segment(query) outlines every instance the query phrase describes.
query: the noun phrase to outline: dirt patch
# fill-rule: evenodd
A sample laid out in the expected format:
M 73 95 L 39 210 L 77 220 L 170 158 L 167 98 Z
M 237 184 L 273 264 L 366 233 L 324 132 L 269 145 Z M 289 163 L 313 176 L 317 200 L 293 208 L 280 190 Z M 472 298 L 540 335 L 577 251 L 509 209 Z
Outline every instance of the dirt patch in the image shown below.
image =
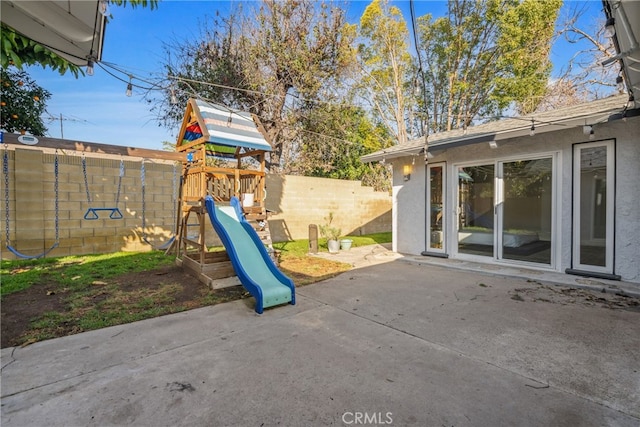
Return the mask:
M 559 304 L 563 305 L 574 304 L 585 306 L 597 306 L 612 309 L 622 309 L 636 311 L 640 311 L 640 299 L 631 297 L 625 295 L 600 292 L 584 289 L 544 285 L 538 283 L 535 287 L 517 288 L 510 291 L 511 299 L 518 301 L 523 301 L 542 302 Z
M 1 315 L 0 326 L 1 324 L 1 348 L 9 347 L 13 341 L 28 330 L 30 325 L 31 319 L 38 317 L 44 313 L 54 311 L 62 311 L 66 308 L 63 299 L 64 295 L 51 291 L 51 286 L 47 284 L 35 284 L 25 290 L 3 297 L 0 311 Z
M 170 313 L 248 297 L 248 295 L 241 286 L 212 290 L 195 278 L 184 272 L 182 268 L 172 265 L 149 271 L 123 274 L 103 282 L 99 281 L 95 283 L 96 290 L 90 294 L 91 303 L 96 305 L 112 297 L 114 287 L 123 295 L 149 294 L 169 284 L 173 290 L 170 301 L 162 301 L 163 306 L 167 306 Z M 24 334 L 32 328 L 32 322 L 49 313 L 67 313 L 71 310 L 67 300 L 69 296 L 58 283 L 51 282 L 35 284 L 24 290 L 4 296 L 0 307 L 1 317 L 1 347 L 4 348 L 25 343 Z M 69 322 L 67 326 L 61 325 L 55 333 L 56 337 L 82 332 L 82 328 Z M 99 290 L 103 287 L 104 291 Z

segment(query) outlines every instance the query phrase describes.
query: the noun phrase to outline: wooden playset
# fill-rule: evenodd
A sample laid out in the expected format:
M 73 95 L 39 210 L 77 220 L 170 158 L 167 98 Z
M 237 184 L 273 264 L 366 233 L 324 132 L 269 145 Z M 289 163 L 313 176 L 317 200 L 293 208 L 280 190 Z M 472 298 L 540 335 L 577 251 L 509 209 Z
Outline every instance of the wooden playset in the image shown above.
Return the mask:
M 229 203 L 234 196 L 241 200 L 245 217 L 251 222 L 265 244 L 271 248 L 271 242 L 267 219 L 265 179 L 265 153 L 271 151 L 271 147 L 259 130 L 260 122 L 250 114 L 230 110 L 225 107 L 190 98 L 187 105 L 183 121 L 177 138 L 176 151 L 186 154 L 186 160 L 183 164 L 182 177 L 178 200 L 177 237 L 170 250 L 176 253 L 177 261 L 187 271 L 211 287 L 216 287 L 214 280 L 236 275 L 226 251 L 210 251 L 206 236 L 207 213 L 204 200 L 207 195 L 220 203 Z

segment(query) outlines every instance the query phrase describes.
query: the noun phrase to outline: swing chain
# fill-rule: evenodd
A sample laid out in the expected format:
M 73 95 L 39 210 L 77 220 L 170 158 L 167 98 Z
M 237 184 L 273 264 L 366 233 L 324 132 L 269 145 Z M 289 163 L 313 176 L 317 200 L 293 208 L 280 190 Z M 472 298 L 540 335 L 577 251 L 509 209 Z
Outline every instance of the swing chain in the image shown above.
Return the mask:
M 6 246 L 10 246 L 10 225 L 9 202 L 9 167 L 8 148 L 7 144 L 4 145 L 3 164 L 3 169 L 5 189 L 5 210 L 6 238 L 5 242 Z
M 125 167 L 123 158 L 120 161 L 120 169 L 118 183 L 117 192 L 115 202 L 116 209 L 118 207 L 121 188 L 122 179 L 124 175 L 125 171 Z
M 55 242 L 58 242 L 59 238 L 59 165 L 58 152 L 57 148 L 55 152 L 54 163 L 54 182 L 55 204 Z
M 141 170 L 140 174 L 141 182 L 141 204 L 142 210 L 141 214 L 142 218 L 142 240 L 149 244 L 153 247 L 157 249 L 151 242 L 147 240 L 146 231 L 146 170 L 144 158 L 141 163 Z M 172 180 L 173 188 L 173 196 L 175 201 L 177 195 L 177 191 L 176 185 L 178 181 L 177 173 L 178 173 L 176 164 L 174 161 L 173 168 L 173 176 Z M 161 249 L 167 249 L 172 245 L 176 237 L 175 234 L 175 225 L 174 226 L 174 236 L 163 245 L 158 248 Z M 175 209 L 173 209 L 173 222 L 175 224 L 176 214 Z
M 144 160 L 143 160 L 141 164 L 141 190 L 142 212 L 142 230 L 143 234 L 146 233 L 145 228 L 145 194 L 146 180 L 145 176 L 146 174 Z
M 91 200 L 88 183 L 86 165 L 86 159 L 84 153 L 82 155 L 82 169 L 84 177 L 85 189 L 86 191 L 87 201 L 89 205 L 91 204 Z
M 178 189 L 177 188 L 177 165 L 175 161 L 173 164 L 173 172 L 172 183 L 173 187 L 172 200 L 173 203 L 177 203 L 177 197 L 178 199 L 177 193 Z M 176 209 L 174 205 L 172 217 L 172 221 L 174 225 L 174 231 L 175 233 L 176 215 Z
M 10 237 L 10 211 L 9 204 L 10 200 L 9 191 L 9 162 L 7 144 L 5 144 L 3 158 L 3 170 L 5 189 L 5 230 L 6 246 L 11 246 Z M 55 205 L 55 242 L 57 243 L 59 239 L 59 165 L 58 150 L 56 150 L 54 160 L 54 187 L 55 199 L 54 201 Z
M 83 152 L 82 159 L 82 168 L 85 186 L 86 195 L 87 197 L 87 201 L 90 206 L 91 202 L 91 199 L 88 182 L 86 162 L 86 158 Z M 115 201 L 116 209 L 119 203 L 122 179 L 124 175 L 125 171 L 124 159 L 120 159 L 120 167 L 118 183 L 117 191 Z

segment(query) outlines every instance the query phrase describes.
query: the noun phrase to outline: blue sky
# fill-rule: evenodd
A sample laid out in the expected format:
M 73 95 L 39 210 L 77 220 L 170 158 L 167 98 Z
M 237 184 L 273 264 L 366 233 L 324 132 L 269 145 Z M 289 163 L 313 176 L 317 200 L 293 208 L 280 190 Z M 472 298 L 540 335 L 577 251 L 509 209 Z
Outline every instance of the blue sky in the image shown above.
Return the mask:
M 175 142 L 177 129 L 160 128 L 149 110 L 150 106 L 142 100 L 142 92 L 135 89 L 132 97 L 125 97 L 126 84 L 109 75 L 96 65 L 94 76 L 81 76 L 77 78 L 70 74 L 64 75 L 39 67 L 30 67 L 28 71 L 38 84 L 52 93 L 47 110 L 55 120 L 45 120 L 50 137 L 61 138 L 61 124 L 65 139 L 77 140 L 154 149 L 162 149 L 162 141 Z M 107 26 L 102 60 L 116 65 L 139 77 L 157 75 L 164 61 L 163 42 L 172 41 L 180 42 L 188 38 L 197 37 L 206 16 L 214 16 L 216 10 L 224 11 L 243 3 L 244 8 L 254 6 L 257 2 L 223 1 L 166 1 L 161 1 L 157 9 L 122 7 L 109 6 L 112 18 Z M 570 7 L 585 6 L 589 12 L 584 15 L 585 26 L 596 25 L 597 20 L 603 17 L 601 0 L 566 2 L 563 11 Z M 429 13 L 439 17 L 446 8 L 446 1 L 415 0 L 414 4 L 417 17 Z M 578 46 L 563 44 L 555 47 L 551 59 L 557 67 L 561 67 Z M 369 1 L 353 1 L 344 3 L 351 22 L 357 22 Z M 406 22 L 410 25 L 409 1 L 389 1 L 403 10 Z

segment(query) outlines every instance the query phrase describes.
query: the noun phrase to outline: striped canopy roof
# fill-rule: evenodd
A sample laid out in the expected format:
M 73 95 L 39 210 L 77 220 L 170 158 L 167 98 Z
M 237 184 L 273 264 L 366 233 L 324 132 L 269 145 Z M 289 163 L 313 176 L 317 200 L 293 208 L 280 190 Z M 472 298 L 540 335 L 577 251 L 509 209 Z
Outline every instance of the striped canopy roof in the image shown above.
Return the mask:
M 262 151 L 269 151 L 273 150 L 258 129 L 258 125 L 251 114 L 232 110 L 220 105 L 205 102 L 200 100 L 189 99 L 180 133 L 178 137 L 178 148 L 182 150 L 202 144 L 206 144 L 207 151 L 211 152 L 216 155 L 229 156 L 237 154 L 239 148 L 249 151 L 257 150 Z

